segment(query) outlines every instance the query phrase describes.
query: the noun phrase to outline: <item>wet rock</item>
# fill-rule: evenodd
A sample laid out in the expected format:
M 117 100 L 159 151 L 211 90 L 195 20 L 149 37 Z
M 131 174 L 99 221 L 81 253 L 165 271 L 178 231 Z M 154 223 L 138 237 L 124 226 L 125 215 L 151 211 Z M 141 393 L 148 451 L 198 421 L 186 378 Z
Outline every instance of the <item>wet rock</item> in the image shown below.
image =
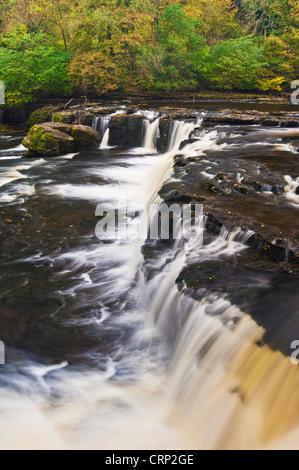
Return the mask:
M 198 112 L 194 110 L 186 108 L 174 108 L 164 107 L 159 109 L 160 113 L 173 120 L 193 120 L 198 118 Z
M 120 106 L 106 106 L 102 107 L 90 105 L 92 106 L 89 108 L 87 108 L 87 112 L 88 112 L 94 115 L 102 116 L 112 114 L 116 112 L 116 111 L 120 109 Z
M 50 122 L 52 121 L 52 117 L 55 112 L 59 106 L 46 106 L 32 112 L 29 117 L 28 121 L 26 122 L 26 126 L 31 127 L 37 124 L 41 124 L 46 122 Z
M 99 133 L 93 129 L 87 126 L 79 125 L 75 126 L 71 126 L 71 130 L 67 130 L 67 133 L 71 132 L 70 133 L 75 142 L 75 147 L 76 151 L 80 150 L 97 149 L 101 141 L 101 137 Z
M 123 115 L 119 114 L 119 115 L 112 116 L 111 120 L 109 124 L 110 134 L 109 141 L 109 145 L 115 146 L 132 148 L 137 147 L 141 147 L 143 142 L 143 124 L 147 117 L 140 115 Z
M 68 124 L 80 124 L 88 126 L 92 126 L 93 119 L 94 117 L 93 113 L 83 110 L 79 107 L 72 110 L 63 111 L 56 113 L 53 114 L 52 117 L 53 122 L 58 122 Z
M 201 203 L 205 201 L 205 198 L 200 195 L 196 194 L 193 194 L 190 192 L 185 193 L 180 191 L 173 190 L 173 191 L 168 192 L 168 195 L 164 194 L 163 198 L 166 203 L 169 204 L 177 203 L 181 205 L 183 204 L 187 204 L 199 202 Z M 161 195 L 164 193 L 162 192 L 159 194 Z
M 168 149 L 169 139 L 170 135 L 170 131 L 173 120 L 169 117 L 165 117 L 165 118 L 160 119 L 159 127 L 160 131 L 160 136 L 157 140 L 157 150 L 162 153 L 165 153 Z
M 261 118 L 256 116 L 247 115 L 229 114 L 218 114 L 216 115 L 209 115 L 204 118 L 203 127 L 210 127 L 210 125 L 247 125 L 255 125 L 261 123 Z
M 215 194 L 220 194 L 224 195 L 224 191 L 216 184 L 212 182 L 206 182 L 204 181 L 199 184 L 200 189 L 211 192 Z
M 277 119 L 266 119 L 263 121 L 263 125 L 269 127 L 279 127 L 280 123 L 281 122 Z
M 250 187 L 256 192 L 260 193 L 265 192 L 271 192 L 275 195 L 280 195 L 284 193 L 284 188 L 275 184 L 271 184 L 263 182 L 258 182 L 244 177 L 243 179 L 242 177 L 242 185 L 246 185 Z M 249 192 L 247 187 L 247 193 Z
M 43 123 L 45 124 L 33 126 L 24 140 L 23 139 L 23 144 L 28 150 L 25 156 L 33 156 L 37 155 L 46 156 L 57 156 L 76 151 L 87 149 L 94 149 L 99 146 L 101 138 L 98 132 L 89 127 L 80 125 L 71 125 L 60 123 Z
M 299 126 L 299 122 L 297 120 L 289 119 L 284 119 L 284 120 L 280 122 L 281 127 L 284 128 L 298 128 Z
M 198 138 L 192 138 L 188 139 L 182 142 L 179 149 L 180 150 L 184 149 L 184 147 L 193 143 L 198 142 Z
M 54 122 L 69 124 L 75 123 L 78 120 L 79 116 L 79 111 L 61 111 L 56 113 L 55 112 L 52 116 L 53 123 Z
M 176 155 L 174 158 L 174 166 L 183 168 L 192 163 L 196 162 L 200 157 L 188 157 L 184 155 Z
M 298 120 L 295 120 L 293 116 L 288 116 L 284 115 L 272 117 L 267 113 L 260 113 L 256 111 L 253 113 L 249 112 L 244 113 L 232 112 L 225 112 L 221 114 L 208 115 L 204 119 L 202 127 L 209 128 L 218 125 L 261 125 L 269 127 L 298 128 L 299 126 Z
M 207 216 L 206 225 L 206 229 L 210 231 L 212 233 L 218 235 L 220 234 L 221 230 L 223 227 L 223 223 L 219 220 L 212 214 L 208 213 Z
M 280 269 L 280 264 L 284 262 L 296 265 L 298 270 L 299 256 L 298 234 L 292 218 L 294 210 L 287 202 L 285 198 L 280 196 L 284 194 L 283 183 L 283 177 L 276 171 L 269 171 L 266 167 L 253 161 L 245 162 L 240 159 L 229 158 L 224 153 L 217 163 L 218 173 L 208 180 L 207 157 L 195 157 L 195 161 L 191 163 L 186 155 L 175 155 L 174 171 L 175 170 L 174 180 L 164 184 L 159 193 L 160 197 L 168 203 L 187 204 L 202 202 L 207 219 L 206 226 L 206 232 L 218 236 L 223 226 L 231 233 L 238 228 L 247 233 L 253 232 L 247 241 L 248 246 L 260 257 L 260 262 L 267 263 L 266 259 L 277 264 L 275 269 Z M 216 165 L 216 160 L 208 156 L 212 166 Z M 281 206 L 284 212 L 283 222 L 281 216 Z M 274 194 L 279 200 L 278 206 Z M 263 195 L 265 191 L 272 194 Z
M 245 186 L 240 184 L 235 184 L 234 187 L 235 190 L 243 194 L 247 194 L 249 193 L 249 189 Z

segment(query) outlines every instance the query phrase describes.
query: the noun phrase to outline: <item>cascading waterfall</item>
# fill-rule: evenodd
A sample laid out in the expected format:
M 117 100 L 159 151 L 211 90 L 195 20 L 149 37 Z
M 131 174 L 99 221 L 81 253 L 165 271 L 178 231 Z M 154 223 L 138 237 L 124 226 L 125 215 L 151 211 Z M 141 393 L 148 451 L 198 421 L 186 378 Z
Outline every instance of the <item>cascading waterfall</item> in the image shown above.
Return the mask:
M 265 331 L 240 309 L 232 304 L 221 294 L 203 294 L 203 301 L 196 301 L 178 290 L 175 282 L 188 256 L 200 264 L 206 261 L 234 255 L 246 249 L 246 242 L 254 232 L 243 232 L 239 229 L 231 233 L 223 228 L 219 237 L 209 244 L 197 249 L 196 237 L 182 246 L 173 255 L 173 261 L 149 283 L 150 298 L 154 297 L 150 310 L 150 317 L 156 325 L 156 334 L 160 337 L 163 344 L 168 344 L 174 349 L 163 406 L 169 423 L 178 431 L 182 448 L 191 449 L 230 449 L 261 448 L 273 438 L 299 422 L 299 377 L 296 369 L 291 366 L 290 361 L 279 352 L 273 352 L 265 345 L 262 349 L 258 344 L 262 341 Z
M 299 377 L 297 371 L 281 353 L 273 351 L 266 345 L 260 348 L 266 330 L 257 325 L 250 317 L 220 294 L 206 294 L 201 302 L 194 300 L 177 290 L 176 281 L 188 257 L 198 263 L 232 256 L 247 249 L 246 243 L 254 233 L 250 231 L 244 232 L 240 229 L 230 234 L 224 227 L 215 241 L 197 249 L 196 237 L 186 243 L 176 245 L 171 256 L 168 251 L 163 271 L 151 280 L 145 289 L 141 287 L 143 300 L 146 290 L 151 321 L 155 324 L 155 336 L 160 337 L 162 344 L 168 344 L 174 350 L 163 407 L 168 421 L 179 434 L 179 440 L 183 448 L 195 449 L 229 449 L 262 448 L 269 442 L 299 423 Z M 168 152 L 176 152 L 198 124 L 175 121 L 171 129 Z M 184 148 L 184 154 L 190 155 L 214 146 L 217 138 L 217 131 L 211 131 Z M 296 202 L 298 181 L 286 176 L 292 200 Z M 157 260 L 158 267 L 153 261 L 150 267 L 157 271 L 163 262 Z
M 257 345 L 263 340 L 264 331 L 248 316 L 221 296 L 208 296 L 200 303 L 188 300 L 189 306 L 188 318 L 182 331 L 172 362 L 166 399 L 171 405 L 169 409 L 169 420 L 180 432 L 184 447 L 204 449 L 232 449 L 259 448 L 276 436 L 298 423 L 299 392 L 298 391 L 299 379 L 297 371 L 281 353 L 271 351 L 266 345 L 262 348 Z M 181 314 L 182 301 L 172 306 L 172 313 Z
M 152 122 L 153 121 L 159 116 L 159 112 L 152 110 L 140 110 L 135 114 L 145 116 L 148 120 Z
M 294 206 L 299 207 L 299 177 L 294 179 L 291 176 L 287 175 L 286 177 L 285 175 L 285 179 L 288 184 L 285 188 L 286 197 Z
M 159 139 L 159 126 L 160 120 L 158 117 L 157 119 L 152 122 L 151 122 L 147 120 L 144 121 L 144 138 L 143 147 L 147 150 L 151 151 L 155 151 L 156 149 L 156 142 L 158 137 Z
M 114 113 L 109 115 L 95 117 L 93 120 L 92 126 L 95 130 L 99 131 L 102 137 L 102 141 L 100 147 L 101 150 L 109 149 L 109 133 L 110 135 L 109 128 L 109 124 L 112 117 L 113 116 L 119 114 L 125 114 L 126 110 L 125 109 L 121 109 Z
M 96 117 L 94 117 L 92 123 L 92 127 L 93 129 L 98 131 L 99 129 L 99 123 L 101 118 L 98 116 Z
M 71 369 L 64 363 L 49 367 L 34 363 L 21 365 L 25 378 L 13 371 L 14 389 L 0 388 L 3 436 L 0 441 L 0 448 L 33 448 L 178 449 L 225 449 L 261 448 L 299 424 L 299 376 L 297 370 L 282 353 L 270 349 L 263 341 L 265 330 L 231 301 L 220 289 L 212 293 L 203 288 L 197 301 L 191 298 L 185 284 L 178 286 L 176 282 L 186 264 L 232 260 L 244 253 L 253 231 L 243 231 L 239 228 L 230 233 L 224 226 L 219 236 L 210 236 L 202 246 L 204 223 L 189 240 L 182 239 L 164 247 L 158 257 L 144 257 L 140 250 L 147 236 L 148 221 L 145 212 L 141 217 L 141 236 L 136 240 L 87 245 L 87 236 L 80 245 L 58 250 L 43 257 L 38 253 L 32 263 L 54 265 L 53 280 L 59 287 L 64 276 L 70 277 L 69 273 L 76 273 L 59 293 L 59 299 L 71 299 L 71 305 L 78 301 L 86 314 L 73 316 L 67 311 L 67 321 L 78 330 L 85 324 L 90 328 L 95 324 L 99 332 L 107 322 L 111 336 L 116 335 L 115 349 L 103 358 L 100 353 L 101 369 Z M 149 208 L 150 204 L 162 202 L 157 196 L 162 184 L 171 177 L 174 155 L 180 152 L 187 156 L 204 155 L 207 150 L 224 148 L 226 144 L 218 145 L 219 135 L 215 130 L 202 132 L 196 140 L 179 151 L 181 145 L 202 121 L 173 121 L 170 130 L 168 152 L 163 155 L 155 155 L 160 120 L 151 110 L 145 123 L 144 149 L 149 153 L 134 154 L 114 153 L 110 163 L 99 161 L 91 168 L 80 167 L 89 184 L 77 184 L 78 166 L 85 163 L 77 159 L 74 180 L 65 184 L 44 183 L 43 196 L 60 198 L 64 201 L 86 199 L 89 204 L 108 200 L 114 205 L 118 196 Z M 104 135 L 101 148 L 107 148 L 109 141 L 109 123 L 111 116 L 96 117 L 92 125 Z M 25 166 L 17 166 L 4 176 L 3 185 L 25 178 Z M 287 176 L 286 196 L 296 204 L 298 181 Z M 43 184 L 40 180 L 30 192 L 37 198 Z M 46 173 L 58 164 L 40 159 L 38 165 L 48 165 Z M 91 183 L 90 178 L 100 177 L 100 184 Z M 125 329 L 126 340 L 116 344 Z M 96 348 L 89 353 L 95 358 L 98 353 Z M 81 273 L 82 264 L 87 269 Z
M 171 123 L 169 138 L 169 142 L 168 149 L 169 151 L 174 152 L 179 151 L 181 143 L 185 140 L 189 139 L 190 133 L 197 127 L 199 127 L 202 121 L 200 118 L 195 124 L 194 122 L 178 121 L 176 120 Z
M 111 116 L 106 116 L 101 118 L 101 134 L 103 137 L 100 147 L 102 149 L 108 148 L 109 144 L 109 123 L 111 119 Z

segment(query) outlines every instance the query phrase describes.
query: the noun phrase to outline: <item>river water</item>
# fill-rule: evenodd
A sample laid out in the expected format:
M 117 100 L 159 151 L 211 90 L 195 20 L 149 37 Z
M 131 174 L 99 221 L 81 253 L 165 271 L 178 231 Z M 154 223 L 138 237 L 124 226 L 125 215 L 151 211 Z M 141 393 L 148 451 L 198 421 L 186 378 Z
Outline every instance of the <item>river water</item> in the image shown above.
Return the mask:
M 95 237 L 96 207 L 101 203 L 118 207 L 119 199 L 135 207 L 156 202 L 162 183 L 178 184 L 173 172 L 173 157 L 179 153 L 185 156 L 202 155 L 201 177 L 208 181 L 213 177 L 215 161 L 223 156 L 225 163 L 217 162 L 226 168 L 228 155 L 236 162 L 235 173 L 248 171 L 249 154 L 258 154 L 259 164 L 265 164 L 286 183 L 284 193 L 275 197 L 268 187 L 248 201 L 256 206 L 257 219 L 266 220 L 270 216 L 261 213 L 261 206 L 280 211 L 272 225 L 290 230 L 295 241 L 298 236 L 298 155 L 299 131 L 292 129 L 207 129 L 199 132 L 198 139 L 179 151 L 180 145 L 194 129 L 200 129 L 202 118 L 210 109 L 200 109 L 196 121 L 174 122 L 167 152 L 161 155 L 155 150 L 159 116 L 153 111 L 148 111 L 143 148 L 129 150 L 109 147 L 107 117 L 94 125 L 104 128 L 105 137 L 99 150 L 54 158 L 25 159 L 20 133 L 0 136 L 1 272 L 0 283 L 1 340 L 6 344 L 6 366 L 0 366 L 1 449 L 225 449 L 297 447 L 299 428 L 299 371 L 289 358 L 291 340 L 299 340 L 298 299 L 298 275 L 273 272 L 265 262 L 256 261 L 255 271 L 245 268 L 243 261 L 249 249 L 247 242 L 252 232 L 239 227 L 232 231 L 223 228 L 218 236 L 199 231 L 190 239 L 163 245 L 151 255 L 144 256 L 142 247 L 147 240 L 121 237 L 117 240 L 100 241 Z M 221 273 L 218 289 L 202 289 L 198 298 L 188 295 L 188 289 L 179 289 L 177 281 L 184 267 L 192 263 Z M 238 199 L 228 203 L 233 210 L 241 210 Z

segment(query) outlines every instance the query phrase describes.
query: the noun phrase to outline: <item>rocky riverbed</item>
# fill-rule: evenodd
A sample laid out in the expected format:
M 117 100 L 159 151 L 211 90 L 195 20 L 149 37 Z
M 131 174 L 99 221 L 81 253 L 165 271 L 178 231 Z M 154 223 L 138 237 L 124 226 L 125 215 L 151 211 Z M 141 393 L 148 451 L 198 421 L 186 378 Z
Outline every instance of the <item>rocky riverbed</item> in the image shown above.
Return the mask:
M 0 378 L 1 399 L 25 447 L 28 443 L 24 417 L 17 404 L 25 400 L 31 415 L 29 435 L 41 438 L 41 445 L 69 447 L 80 441 L 80 447 L 103 446 L 113 435 L 122 449 L 138 441 L 143 448 L 142 436 L 151 436 L 148 447 L 184 447 L 185 430 L 189 428 L 193 447 L 205 447 L 197 436 L 206 436 L 216 408 L 226 418 L 217 430 L 224 448 L 262 446 L 283 430 L 288 431 L 299 423 L 298 373 L 290 360 L 292 342 L 299 338 L 298 304 L 299 254 L 298 220 L 299 198 L 298 150 L 299 146 L 298 109 L 279 103 L 232 103 L 228 111 L 228 103 L 165 103 L 155 103 L 91 103 L 70 109 L 48 107 L 32 114 L 26 127 L 1 129 L 0 148 L 0 257 L 2 268 L 0 275 L 0 340 L 5 341 L 7 363 Z M 132 234 L 138 219 L 138 209 L 157 201 L 180 206 L 202 204 L 204 215 L 203 231 L 190 240 L 131 238 L 121 231 L 117 239 L 99 240 L 95 234 L 97 205 L 118 208 L 125 201 L 137 214 L 126 218 Z M 39 150 L 46 136 L 55 136 L 55 151 L 43 152 Z M 83 129 L 94 140 L 76 143 L 74 131 Z M 248 426 L 248 415 L 255 416 L 256 409 L 262 426 Z M 17 439 L 4 419 L 6 439 Z M 32 148 L 36 153 L 28 156 L 22 142 Z M 48 437 L 40 436 L 41 421 Z M 228 440 L 222 427 L 231 429 Z M 281 392 L 281 385 L 287 376 L 287 386 Z M 72 145 L 63 148 L 65 138 Z M 205 429 L 197 433 L 199 423 Z M 88 396 L 88 407 L 82 406 Z

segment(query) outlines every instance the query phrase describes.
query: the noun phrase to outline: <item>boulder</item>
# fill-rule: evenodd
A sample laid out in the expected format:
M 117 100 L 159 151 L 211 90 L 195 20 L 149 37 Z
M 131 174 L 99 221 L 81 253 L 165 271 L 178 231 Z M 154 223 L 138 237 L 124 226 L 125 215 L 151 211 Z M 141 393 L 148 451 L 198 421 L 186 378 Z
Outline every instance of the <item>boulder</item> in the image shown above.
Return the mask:
M 76 107 L 71 110 L 62 111 L 54 113 L 52 117 L 53 122 L 56 122 L 68 124 L 81 124 L 87 126 L 92 126 L 93 119 L 94 117 L 93 113 L 85 110 L 79 107 Z
M 173 120 L 172 117 L 166 117 L 160 119 L 159 130 L 160 128 L 160 136 L 157 140 L 157 150 L 162 153 L 164 153 L 168 150 L 170 131 Z
M 29 117 L 27 123 L 26 121 L 26 126 L 31 127 L 37 124 L 41 124 L 43 123 L 52 121 L 52 117 L 55 112 L 56 109 L 57 111 L 57 106 L 45 106 L 43 107 L 38 109 L 32 112 Z
M 109 141 L 109 145 L 116 146 L 132 148 L 137 147 L 141 147 L 143 142 L 143 138 L 144 122 L 147 118 L 141 115 L 125 115 L 117 114 L 111 118 L 109 125 L 110 133 Z
M 86 110 L 79 105 L 66 110 L 61 109 L 65 106 L 63 105 L 48 106 L 38 109 L 30 114 L 29 118 L 26 124 L 29 128 L 37 124 L 42 124 L 46 122 L 58 122 L 68 124 L 80 124 L 90 126 L 92 126 L 93 119 L 95 113 L 93 109 Z
M 83 150 L 98 148 L 101 140 L 100 134 L 90 127 L 79 125 L 71 125 L 60 123 L 46 123 L 33 126 L 24 140 L 23 139 L 23 144 L 28 150 L 25 156 L 33 156 L 37 155 L 46 156 L 57 156 L 68 153 Z

